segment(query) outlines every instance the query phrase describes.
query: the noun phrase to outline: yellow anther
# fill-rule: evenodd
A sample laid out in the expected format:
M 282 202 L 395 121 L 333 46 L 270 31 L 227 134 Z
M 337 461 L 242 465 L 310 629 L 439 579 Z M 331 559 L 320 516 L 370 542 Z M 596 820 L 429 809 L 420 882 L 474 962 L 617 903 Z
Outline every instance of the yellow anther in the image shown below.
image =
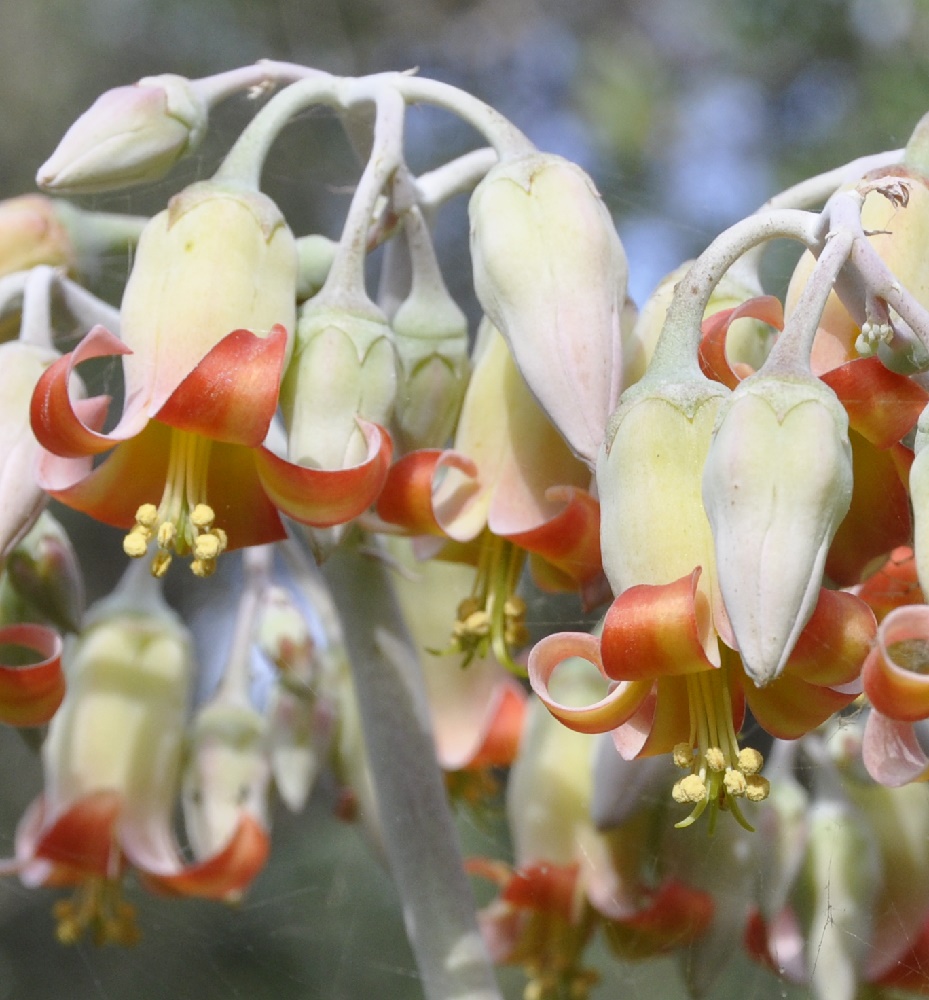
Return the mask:
M 746 787 L 745 796 L 749 801 L 756 802 L 760 802 L 766 799 L 770 792 L 770 785 L 767 779 L 760 775 L 755 774 L 746 776 Z
M 135 516 L 136 524 L 150 529 L 153 528 L 158 518 L 158 511 L 156 506 L 151 503 L 145 503 L 138 508 Z
M 212 508 L 208 505 L 204 503 L 198 503 L 190 513 L 189 518 L 191 523 L 198 529 L 207 529 L 211 527 L 215 519 L 215 514 Z
M 157 552 L 153 558 L 151 566 L 151 572 L 153 576 L 160 579 L 164 577 L 168 570 L 172 561 L 172 555 L 163 548 Z
M 762 754 L 756 749 L 749 747 L 745 747 L 740 750 L 738 756 L 738 766 L 744 775 L 753 775 L 760 771 L 764 762 Z
M 705 781 L 698 775 L 690 774 L 675 783 L 672 789 L 672 798 L 679 803 L 697 803 L 704 799 L 707 793 Z
M 205 559 L 195 558 L 191 564 L 191 570 L 196 577 L 205 578 L 210 576 L 215 572 L 216 566 L 215 559 Z
M 141 531 L 134 529 L 123 538 L 123 549 L 125 554 L 131 558 L 140 558 L 144 556 L 148 548 L 148 540 Z
M 194 542 L 193 551 L 196 560 L 215 560 L 221 551 L 220 540 L 213 533 L 205 533 L 197 537 Z
M 723 782 L 726 792 L 730 795 L 739 797 L 745 795 L 747 786 L 747 780 L 744 774 L 740 771 L 732 769 L 728 769 L 723 778 Z
M 472 613 L 464 620 L 463 624 L 465 628 L 466 634 L 476 637 L 483 637 L 489 634 L 490 630 L 490 619 L 487 613 L 483 609 Z
M 713 746 L 706 749 L 704 756 L 707 766 L 711 771 L 720 772 L 724 770 L 726 766 L 726 759 L 721 748 Z
M 504 601 L 504 615 L 508 618 L 521 619 L 525 616 L 527 609 L 526 602 L 520 597 L 516 595 L 511 595 Z
M 460 602 L 457 609 L 457 615 L 458 621 L 463 622 L 474 613 L 483 610 L 483 606 L 478 600 L 473 597 L 468 597 Z
M 693 760 L 693 750 L 692 745 L 682 742 L 675 745 L 672 752 L 674 765 L 683 769 L 689 769 Z
M 177 527 L 172 521 L 165 521 L 158 526 L 157 533 L 157 543 L 161 549 L 168 549 L 172 547 L 177 536 Z
M 226 550 L 228 543 L 228 537 L 226 532 L 222 528 L 216 527 L 212 529 L 211 534 L 216 537 L 219 543 L 219 551 L 220 553 Z

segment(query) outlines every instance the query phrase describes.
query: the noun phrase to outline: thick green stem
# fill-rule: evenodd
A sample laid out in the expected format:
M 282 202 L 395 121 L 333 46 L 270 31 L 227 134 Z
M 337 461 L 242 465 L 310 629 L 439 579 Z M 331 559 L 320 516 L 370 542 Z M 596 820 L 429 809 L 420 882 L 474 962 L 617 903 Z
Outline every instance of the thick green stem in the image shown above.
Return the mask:
M 427 1000 L 499 1000 L 499 990 L 476 923 L 474 899 L 462 863 L 457 836 L 436 758 L 416 651 L 402 621 L 384 559 L 366 555 L 355 546 L 342 545 L 323 567 L 341 617 L 353 671 L 386 852 L 403 904 L 403 914 Z

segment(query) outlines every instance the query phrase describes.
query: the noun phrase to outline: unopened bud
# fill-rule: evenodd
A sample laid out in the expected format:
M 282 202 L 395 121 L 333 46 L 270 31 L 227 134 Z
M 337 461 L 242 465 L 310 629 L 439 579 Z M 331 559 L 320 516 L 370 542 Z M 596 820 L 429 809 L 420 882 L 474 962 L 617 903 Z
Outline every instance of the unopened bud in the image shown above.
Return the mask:
M 42 265 L 70 268 L 72 264 L 73 249 L 68 232 L 58 216 L 55 203 L 52 199 L 36 194 L 30 194 L 0 201 L 0 276 Z
M 208 107 L 192 82 L 181 76 L 163 75 L 144 78 L 134 85 L 115 88 L 104 93 L 69 129 L 50 158 L 39 170 L 36 182 L 45 190 L 66 194 L 85 194 L 116 189 L 162 178 L 185 153 L 196 149 L 207 127 Z

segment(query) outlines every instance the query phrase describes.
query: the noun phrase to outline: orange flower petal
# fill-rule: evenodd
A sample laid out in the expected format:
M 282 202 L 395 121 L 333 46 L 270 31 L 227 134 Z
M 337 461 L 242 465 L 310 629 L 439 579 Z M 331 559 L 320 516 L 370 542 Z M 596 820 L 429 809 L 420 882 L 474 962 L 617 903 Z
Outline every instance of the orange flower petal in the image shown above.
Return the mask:
M 833 390 L 848 413 L 850 427 L 879 448 L 887 448 L 899 441 L 914 427 L 920 414 L 929 402 L 929 393 L 909 377 L 891 371 L 876 357 L 854 359 L 819 376 Z
M 384 521 L 401 526 L 413 535 L 443 535 L 444 531 L 437 518 L 433 503 L 433 497 L 437 475 L 442 468 L 455 468 L 465 476 L 475 480 L 475 491 L 478 472 L 475 463 L 462 453 L 450 450 L 422 449 L 408 453 L 391 466 L 377 503 L 377 513 Z
M 117 843 L 117 824 L 124 805 L 121 794 L 111 790 L 102 790 L 83 797 L 68 808 L 41 832 L 35 846 L 35 856 L 62 866 L 75 874 L 96 875 L 102 877 L 114 877 L 122 868 L 122 859 Z
M 201 862 L 186 867 L 175 873 L 163 875 L 142 872 L 143 881 L 151 887 L 167 894 L 193 896 L 223 901 L 234 901 L 245 891 L 266 863 L 270 847 L 270 840 L 266 829 L 252 816 L 244 813 L 232 838 L 221 851 Z
M 600 538 L 600 504 L 586 491 L 570 486 L 557 486 L 546 490 L 546 500 L 564 502 L 564 509 L 545 522 L 529 530 L 506 534 L 502 536 L 528 552 L 539 555 L 571 579 L 576 587 L 598 578 L 602 573 Z M 494 531 L 492 520 L 488 527 Z
M 149 419 L 142 406 L 128 406 L 117 427 L 107 434 L 100 433 L 96 426 L 85 423 L 86 413 L 70 396 L 70 378 L 76 366 L 82 362 L 96 358 L 130 353 L 129 349 L 116 337 L 100 325 L 88 333 L 73 351 L 61 357 L 46 369 L 38 381 L 31 400 L 30 417 L 33 431 L 39 443 L 50 452 L 65 458 L 77 458 L 100 454 L 110 449 L 116 443 L 137 434 Z M 100 410 L 97 402 L 94 412 Z
M 27 648 L 36 654 L 37 662 L 21 666 L 0 666 L 0 722 L 16 726 L 36 726 L 48 722 L 61 704 L 65 691 L 65 682 L 61 664 L 62 641 L 53 629 L 38 624 L 19 624 L 0 628 L 0 645 L 13 645 Z
M 894 444 L 891 449 L 881 450 L 852 429 L 849 433 L 853 465 L 853 488 L 850 509 L 841 523 L 830 546 L 825 565 L 825 574 L 837 587 L 855 586 L 871 563 L 911 539 L 913 526 L 907 483 L 912 453 L 902 445 Z
M 888 559 L 878 571 L 866 579 L 857 591 L 858 596 L 870 606 L 879 623 L 894 608 L 910 605 L 925 603 L 925 598 L 919 585 L 913 549 L 909 546 L 900 546 L 892 551 Z
M 618 956 L 626 960 L 639 960 L 662 954 L 688 944 L 697 938 L 708 928 L 715 911 L 713 897 L 707 892 L 690 887 L 675 879 L 668 879 L 651 896 L 640 910 L 632 916 L 619 920 L 608 920 L 603 926 L 609 945 Z
M 702 324 L 699 351 L 699 362 L 704 375 L 733 389 L 751 371 L 737 372 L 730 366 L 726 353 L 726 338 L 730 325 L 740 318 L 752 318 L 762 321 L 779 330 L 783 330 L 783 307 L 775 296 L 759 296 L 748 300 L 734 308 L 721 310 L 705 319 Z
M 181 382 L 155 416 L 159 421 L 175 428 L 200 434 L 214 440 L 256 447 L 264 440 L 277 406 L 280 381 L 287 348 L 287 331 L 278 323 L 264 339 L 244 329 L 233 331 L 216 344 Z
M 257 450 L 242 445 L 217 442 L 211 448 L 207 477 L 206 495 L 215 515 L 215 524 L 227 533 L 229 550 L 279 541 L 286 537 L 286 532 L 276 507 L 267 495 L 256 465 Z
M 854 692 L 846 693 L 805 681 L 800 677 L 785 672 L 761 689 L 757 688 L 746 675 L 737 676 L 749 707 L 757 722 L 770 734 L 781 739 L 795 739 L 808 733 L 851 702 L 857 696 Z
M 366 437 L 369 451 L 364 462 L 346 469 L 328 470 L 303 467 L 276 456 L 265 448 L 255 449 L 254 456 L 258 475 L 265 492 L 278 510 L 297 521 L 317 527 L 328 527 L 349 521 L 363 513 L 377 499 L 387 477 L 392 451 L 391 439 L 384 429 L 375 424 L 359 419 L 358 423 Z
M 505 767 L 511 765 L 515 759 L 522 733 L 526 713 L 527 701 L 525 690 L 514 680 L 507 677 L 501 687 L 497 705 L 481 743 L 475 754 L 465 766 L 464 770 L 473 770 L 486 767 Z
M 679 676 L 660 677 L 653 683 L 637 710 L 621 725 L 612 731 L 613 742 L 621 756 L 626 760 L 655 756 L 671 752 L 677 743 L 690 740 L 690 703 L 685 679 Z
M 566 632 L 553 634 L 544 638 L 533 647 L 528 657 L 528 675 L 532 688 L 554 717 L 574 731 L 590 734 L 606 732 L 625 722 L 637 709 L 652 687 L 650 680 L 617 684 L 603 699 L 588 706 L 579 707 L 566 705 L 556 701 L 549 694 L 548 683 L 556 668 L 568 658 L 578 656 L 593 664 L 607 680 L 600 654 L 600 644 L 597 638 L 587 633 Z
M 601 646 L 605 675 L 613 679 L 625 681 L 693 673 L 715 668 L 708 659 L 701 643 L 698 622 L 698 602 L 703 603 L 707 615 L 710 610 L 696 588 L 701 572 L 698 567 L 689 575 L 669 584 L 633 586 L 624 591 L 612 604 L 605 618 Z
M 557 915 L 569 923 L 574 922 L 576 914 L 577 884 L 580 865 L 559 865 L 542 862 L 528 863 L 515 871 L 501 893 L 501 900 L 514 906 Z
M 929 675 L 919 672 L 929 665 L 929 658 L 925 654 L 925 644 L 929 643 L 929 605 L 913 605 L 895 609 L 882 622 L 877 631 L 877 644 L 868 655 L 862 670 L 862 678 L 865 692 L 876 710 L 892 719 L 913 722 L 929 717 Z M 890 652 L 896 644 L 912 644 L 913 670 L 898 659 L 906 654 L 906 647 Z
M 813 614 L 801 633 L 783 672 L 817 685 L 834 687 L 848 684 L 858 677 L 865 659 L 873 646 L 877 632 L 877 624 L 872 611 L 860 598 L 849 593 L 822 588 Z

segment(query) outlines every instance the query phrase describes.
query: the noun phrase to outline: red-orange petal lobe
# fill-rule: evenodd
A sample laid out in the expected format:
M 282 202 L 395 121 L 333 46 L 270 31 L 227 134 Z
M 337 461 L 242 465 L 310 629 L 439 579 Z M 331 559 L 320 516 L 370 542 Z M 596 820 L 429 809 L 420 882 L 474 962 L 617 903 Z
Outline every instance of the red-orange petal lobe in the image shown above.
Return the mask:
M 913 722 L 929 717 L 929 675 L 920 671 L 929 667 L 929 658 L 925 654 L 925 648 L 929 641 L 929 605 L 912 605 L 896 609 L 886 616 L 878 628 L 877 641 L 864 663 L 862 677 L 865 692 L 875 709 L 894 720 Z M 900 659 L 908 656 L 914 661 L 910 670 Z
M 277 407 L 280 383 L 287 346 L 287 331 L 279 324 L 273 327 L 267 337 L 260 337 L 245 329 L 233 331 L 218 342 L 183 380 L 156 414 L 158 420 L 170 426 L 220 441 L 256 447 L 263 442 Z
M 152 420 L 138 435 L 118 445 L 102 464 L 93 469 L 93 458 L 67 459 L 46 452 L 41 456 L 37 468 L 37 483 L 55 499 L 102 522 L 127 529 L 133 525 L 137 508 L 143 503 L 159 503 L 164 490 L 171 442 L 171 428 Z
M 234 901 L 240 897 L 265 865 L 270 851 L 270 839 L 266 828 L 249 814 L 243 814 L 229 843 L 215 855 L 170 874 L 142 872 L 142 879 L 148 885 L 167 894 L 193 896 L 221 901 Z
M 116 428 L 108 434 L 101 433 L 98 428 L 85 422 L 86 412 L 70 395 L 70 378 L 76 366 L 82 362 L 96 358 L 131 353 L 128 347 L 114 335 L 101 326 L 96 326 L 88 333 L 74 350 L 58 359 L 43 372 L 36 385 L 30 404 L 30 418 L 33 431 L 39 443 L 53 454 L 67 458 L 78 458 L 104 453 L 119 441 L 138 433 L 148 418 L 141 408 L 135 407 L 126 411 Z
M 726 353 L 726 339 L 730 325 L 739 318 L 750 318 L 760 320 L 779 330 L 783 329 L 783 306 L 775 296 L 759 296 L 751 299 L 734 308 L 721 310 L 705 319 L 701 327 L 701 338 L 698 357 L 701 368 L 706 376 L 734 389 L 745 375 L 734 370 L 728 360 Z
M 486 767 L 505 767 L 511 765 L 515 759 L 523 729 L 527 706 L 527 698 L 525 690 L 514 680 L 505 684 L 501 693 L 498 704 L 482 741 L 475 754 L 465 766 L 464 770 L 473 770 Z
M 577 908 L 577 884 L 579 873 L 579 864 L 559 865 L 544 862 L 533 862 L 522 866 L 514 872 L 501 893 L 500 899 L 514 906 L 557 915 L 569 923 L 575 920 Z
M 439 470 L 446 467 L 453 467 L 476 481 L 478 473 L 475 463 L 464 454 L 450 450 L 422 449 L 407 453 L 391 466 L 377 502 L 377 513 L 384 521 L 399 525 L 414 535 L 445 535 L 437 519 L 433 505 L 433 492 Z
M 889 988 L 923 996 L 929 995 L 929 921 L 926 921 L 911 947 L 873 981 L 874 985 Z
M 607 921 L 603 926 L 607 939 L 614 952 L 626 960 L 639 960 L 665 953 L 692 942 L 707 929 L 714 915 L 715 905 L 711 894 L 688 886 L 678 880 L 668 878 L 652 895 L 640 910 L 628 918 Z
M 889 449 L 880 449 L 852 429 L 849 433 L 853 466 L 853 488 L 850 508 L 833 538 L 825 565 L 825 575 L 838 587 L 855 586 L 872 563 L 912 538 L 912 518 L 907 484 L 910 453 L 903 445 L 895 444 Z
M 784 675 L 798 677 L 812 684 L 833 687 L 846 685 L 858 678 L 865 660 L 874 644 L 878 628 L 874 614 L 865 602 L 854 594 L 822 588 L 813 614 L 801 633 L 784 669 Z
M 635 713 L 611 733 L 615 747 L 625 760 L 630 760 L 670 753 L 676 744 L 690 740 L 690 704 L 686 679 L 680 676 L 658 677 L 650 687 Z
M 601 646 L 605 675 L 614 680 L 638 680 L 692 673 L 715 668 L 708 659 L 701 643 L 697 617 L 698 582 L 701 571 L 698 567 L 690 574 L 672 583 L 661 585 L 638 585 L 629 588 L 614 600 L 605 617 Z
M 570 578 L 578 588 L 602 575 L 602 564 L 600 540 L 600 507 L 598 501 L 584 490 L 569 486 L 556 486 L 545 491 L 546 500 L 565 503 L 563 509 L 542 524 L 528 530 L 502 535 L 520 548 L 540 556 Z M 494 528 L 492 521 L 489 526 L 493 532 Z
M 124 806 L 122 795 L 114 790 L 102 790 L 87 795 L 72 804 L 43 830 L 35 845 L 35 856 L 64 867 L 72 873 L 108 877 L 116 876 L 122 870 L 122 858 L 118 843 L 117 825 Z
M 597 638 L 587 633 L 566 632 L 553 634 L 540 640 L 530 652 L 527 665 L 530 684 L 536 694 L 555 718 L 574 731 L 590 734 L 607 732 L 626 721 L 635 712 L 652 687 L 652 681 L 621 683 L 612 688 L 604 698 L 590 705 L 580 707 L 566 705 L 557 701 L 549 695 L 548 682 L 559 665 L 569 658 L 578 656 L 593 664 L 607 680 L 600 654 L 600 644 Z
M 916 737 L 912 723 L 894 720 L 873 709 L 868 713 L 862 744 L 862 760 L 870 776 L 880 784 L 890 787 L 898 787 L 916 781 L 929 780 L 929 759 Z
M 61 662 L 62 643 L 58 634 L 46 626 L 35 624 L 19 624 L 0 628 L 0 646 L 13 645 L 27 648 L 37 656 L 37 662 L 22 666 L 8 666 L 0 664 L 0 722 L 16 726 L 36 726 L 48 722 L 58 709 L 65 694 L 65 682 Z
M 910 378 L 888 370 L 877 357 L 854 359 L 821 375 L 821 379 L 834 391 L 848 414 L 850 426 L 877 447 L 886 448 L 905 437 L 915 425 L 921 412 L 929 402 L 929 393 Z
M 388 432 L 378 425 L 359 419 L 357 423 L 364 433 L 368 447 L 367 456 L 362 463 L 346 469 L 328 470 L 303 467 L 276 456 L 265 448 L 256 449 L 254 453 L 256 466 L 264 491 L 281 512 L 299 522 L 316 527 L 328 527 L 348 522 L 367 510 L 379 495 L 387 476 L 392 452 L 392 443 Z
M 801 677 L 784 672 L 763 688 L 758 688 L 746 675 L 737 676 L 750 710 L 758 723 L 770 734 L 781 739 L 796 739 L 812 730 L 853 701 L 856 696 L 854 692 L 845 693 L 807 681 Z
M 914 551 L 909 545 L 894 549 L 882 567 L 876 572 L 867 578 L 857 591 L 858 596 L 867 603 L 874 613 L 878 622 L 882 621 L 892 609 L 903 606 L 926 603 L 918 581 Z

